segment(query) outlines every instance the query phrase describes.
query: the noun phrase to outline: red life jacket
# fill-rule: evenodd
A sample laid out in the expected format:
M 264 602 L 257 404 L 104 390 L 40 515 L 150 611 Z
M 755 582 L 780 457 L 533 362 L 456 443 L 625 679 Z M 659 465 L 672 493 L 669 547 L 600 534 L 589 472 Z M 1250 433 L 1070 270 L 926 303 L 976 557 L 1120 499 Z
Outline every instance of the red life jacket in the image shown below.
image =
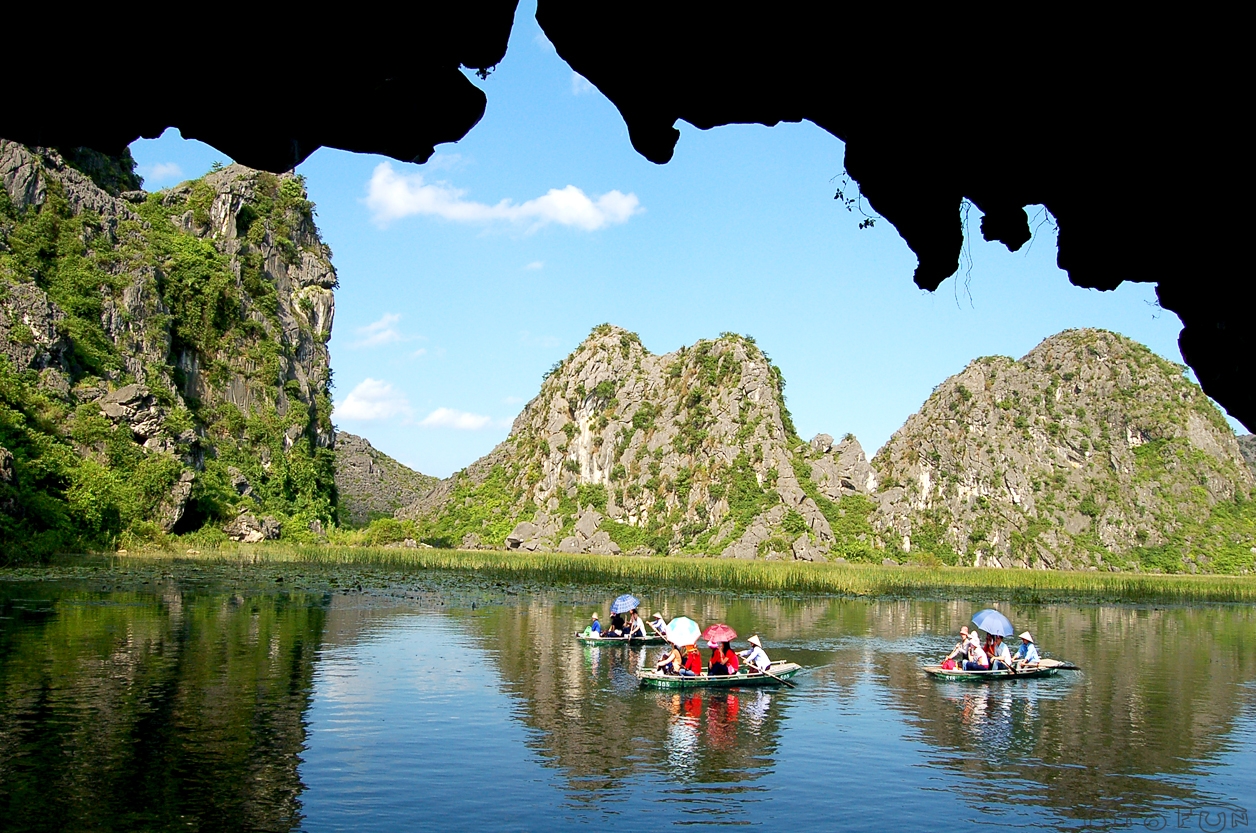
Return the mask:
M 730 675 L 738 673 L 739 665 L 739 658 L 736 652 L 730 649 L 729 651 L 725 652 L 725 662 L 727 670 Z
M 702 661 L 699 652 L 693 646 L 687 646 L 682 666 L 696 674 L 702 673 Z

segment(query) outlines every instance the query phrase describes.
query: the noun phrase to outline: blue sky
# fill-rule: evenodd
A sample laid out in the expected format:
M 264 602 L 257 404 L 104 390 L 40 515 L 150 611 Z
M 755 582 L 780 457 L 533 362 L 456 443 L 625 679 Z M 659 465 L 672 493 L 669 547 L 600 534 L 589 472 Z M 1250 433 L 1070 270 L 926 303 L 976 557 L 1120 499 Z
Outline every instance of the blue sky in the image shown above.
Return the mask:
M 543 373 L 603 321 L 638 332 L 647 348 L 659 354 L 727 330 L 752 335 L 786 374 L 788 406 L 802 435 L 855 433 L 871 455 L 944 379 L 983 354 L 1022 356 L 1048 335 L 1073 327 L 1102 327 L 1128 335 L 1177 363 L 1179 320 L 1156 306 L 1152 284 L 1127 284 L 1110 293 L 1074 288 L 1055 264 L 1055 237 L 1050 223 L 1042 223 L 1032 244 L 1017 254 L 979 240 L 979 211 L 971 209 L 971 266 L 930 294 L 912 284 L 915 257 L 887 222 L 865 230 L 833 197 L 843 169 L 843 143 L 812 125 L 732 126 L 702 131 L 680 122 L 682 136 L 672 163 L 658 167 L 634 153 L 615 107 L 559 59 L 538 28 L 531 7 L 521 6 L 506 58 L 485 81 L 469 76 L 489 97 L 485 117 L 462 142 L 442 146 L 424 167 L 323 148 L 300 166 L 341 279 L 331 347 L 338 427 L 361 435 L 408 466 L 443 477 L 467 465 L 506 437 L 511 420 L 538 389 Z M 226 155 L 170 132 L 131 146 L 149 189 L 162 188 L 201 174 Z

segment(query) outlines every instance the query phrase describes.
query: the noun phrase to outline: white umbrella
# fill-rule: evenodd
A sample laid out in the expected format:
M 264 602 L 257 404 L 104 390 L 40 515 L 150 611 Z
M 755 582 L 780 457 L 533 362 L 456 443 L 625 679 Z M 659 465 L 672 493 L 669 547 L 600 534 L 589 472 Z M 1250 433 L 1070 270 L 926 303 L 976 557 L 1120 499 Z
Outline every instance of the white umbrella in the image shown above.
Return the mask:
M 679 647 L 697 643 L 701 636 L 701 628 L 694 620 L 684 616 L 674 618 L 667 626 L 667 639 Z

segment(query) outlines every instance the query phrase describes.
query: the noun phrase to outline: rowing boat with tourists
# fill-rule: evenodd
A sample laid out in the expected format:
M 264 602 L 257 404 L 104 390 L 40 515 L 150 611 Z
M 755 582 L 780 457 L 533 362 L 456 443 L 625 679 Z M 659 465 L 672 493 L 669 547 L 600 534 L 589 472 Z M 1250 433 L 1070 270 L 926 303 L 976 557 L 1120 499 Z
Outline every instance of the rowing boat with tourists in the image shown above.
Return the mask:
M 761 686 L 796 686 L 791 680 L 803 668 L 794 662 L 771 661 L 758 634 L 752 635 L 748 641 L 750 647 L 739 652 L 733 650 L 732 643 L 738 635 L 730 626 L 721 623 L 712 625 L 703 631 L 695 621 L 687 617 L 677 617 L 666 625 L 667 647 L 662 651 L 653 667 L 639 670 L 637 675 L 643 688 L 671 690 L 701 688 L 735 688 Z M 705 669 L 696 643 L 705 638 L 711 654 Z
M 1004 640 L 1015 632 L 1009 619 L 997 610 L 985 609 L 975 614 L 972 619 L 974 626 L 971 630 L 966 625 L 960 628 L 960 640 L 940 664 L 924 666 L 925 673 L 937 679 L 964 681 L 990 681 L 1008 679 L 1028 679 L 1054 676 L 1060 671 L 1081 669 L 1072 663 L 1041 656 L 1031 633 L 1026 630 L 1019 635 L 1020 644 L 1014 656 Z M 983 630 L 988 634 L 983 643 L 980 634 Z
M 611 619 L 607 626 L 603 628 L 598 612 L 592 614 L 590 623 L 585 630 L 575 635 L 583 642 L 600 645 L 659 645 L 667 643 L 661 613 L 655 612 L 652 621 L 646 623 L 639 614 L 640 600 L 630 594 L 622 594 L 611 603 Z
M 749 647 L 739 652 L 733 650 L 732 643 L 738 636 L 731 627 L 722 623 L 711 625 L 705 631 L 692 619 L 680 615 L 667 623 L 657 610 L 647 622 L 640 615 L 640 599 L 630 594 L 623 594 L 612 601 L 610 622 L 603 626 L 599 612 L 592 612 L 588 626 L 575 636 L 585 644 L 602 646 L 619 645 L 666 645 L 652 668 L 643 668 L 637 671 L 641 687 L 659 689 L 730 688 L 762 686 L 796 686 L 790 680 L 803 669 L 798 663 L 770 660 L 759 637 L 756 633 L 748 641 Z M 697 644 L 704 638 L 711 653 L 705 667 Z

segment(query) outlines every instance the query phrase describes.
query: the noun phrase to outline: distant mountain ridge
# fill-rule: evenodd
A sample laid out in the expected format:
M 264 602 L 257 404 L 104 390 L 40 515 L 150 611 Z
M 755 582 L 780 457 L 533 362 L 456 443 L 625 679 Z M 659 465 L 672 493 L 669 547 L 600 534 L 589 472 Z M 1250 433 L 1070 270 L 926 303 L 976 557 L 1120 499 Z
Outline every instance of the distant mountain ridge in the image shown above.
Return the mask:
M 410 469 L 372 446 L 368 439 L 338 430 L 335 435 L 335 480 L 338 496 L 340 521 L 345 524 L 361 526 L 378 517 L 391 517 L 399 510 L 412 504 L 436 486 L 440 479 Z
M 1048 339 L 1020 360 L 985 357 L 944 382 L 870 462 L 854 437 L 799 439 L 784 403 L 782 375 L 752 339 L 729 334 L 660 357 L 647 352 L 635 334 L 604 324 L 551 372 L 498 448 L 397 514 L 416 521 L 420 536 L 434 545 L 596 553 L 667 553 L 744 558 L 883 561 L 1005 566 L 1234 572 L 1252 569 L 1256 545 L 1256 514 L 1251 509 L 1252 476 L 1224 417 L 1181 369 L 1122 336 L 1098 330 L 1070 330 Z

